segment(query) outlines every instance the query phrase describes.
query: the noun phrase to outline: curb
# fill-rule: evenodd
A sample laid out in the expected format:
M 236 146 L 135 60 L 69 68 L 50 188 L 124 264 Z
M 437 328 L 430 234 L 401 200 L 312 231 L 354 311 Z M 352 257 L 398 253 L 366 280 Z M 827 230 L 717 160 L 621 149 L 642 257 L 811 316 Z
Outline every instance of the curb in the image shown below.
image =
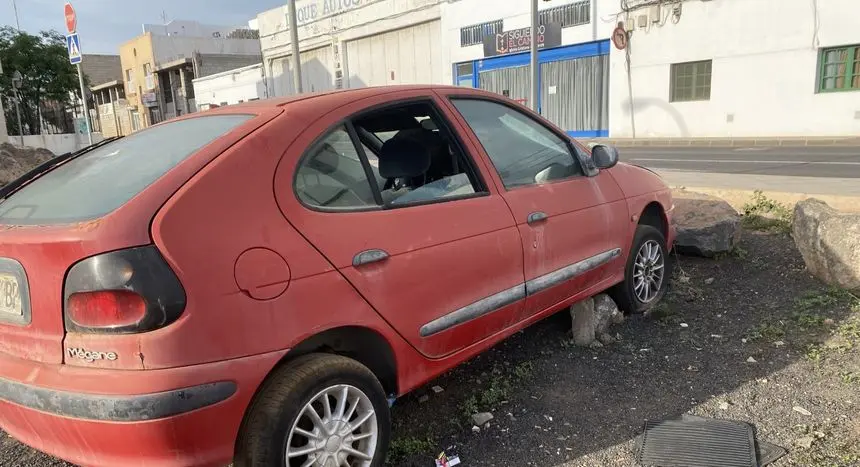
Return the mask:
M 860 212 L 860 197 L 856 196 L 829 195 L 821 194 L 796 193 L 760 190 L 762 194 L 768 198 L 786 205 L 792 208 L 798 202 L 807 199 L 814 198 L 823 201 L 838 211 L 849 212 Z M 756 190 L 716 188 L 689 186 L 673 186 L 672 189 L 682 189 L 686 191 L 702 193 L 718 197 L 726 201 L 739 212 L 743 212 L 743 206 L 751 201 Z

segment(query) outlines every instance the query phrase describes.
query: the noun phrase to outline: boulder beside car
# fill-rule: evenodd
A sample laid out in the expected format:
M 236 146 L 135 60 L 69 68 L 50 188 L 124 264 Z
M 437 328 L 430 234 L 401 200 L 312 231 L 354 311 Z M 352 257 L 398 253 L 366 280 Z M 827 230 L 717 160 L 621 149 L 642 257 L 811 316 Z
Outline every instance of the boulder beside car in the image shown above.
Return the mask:
M 830 285 L 851 290 L 860 290 L 860 214 L 837 211 L 821 200 L 812 198 L 796 203 L 792 225 L 792 233 L 796 244 L 810 273 L 817 278 Z

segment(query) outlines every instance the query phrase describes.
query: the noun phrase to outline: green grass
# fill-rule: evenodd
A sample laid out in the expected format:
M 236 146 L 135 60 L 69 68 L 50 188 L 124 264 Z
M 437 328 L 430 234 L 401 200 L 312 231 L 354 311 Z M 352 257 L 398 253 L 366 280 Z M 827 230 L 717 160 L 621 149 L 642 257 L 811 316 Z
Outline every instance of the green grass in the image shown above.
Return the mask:
M 793 214 L 792 210 L 788 206 L 766 197 L 761 190 L 756 190 L 751 201 L 745 204 L 743 208 L 742 224 L 747 228 L 752 230 L 779 233 L 790 233 Z
M 422 439 L 414 437 L 403 437 L 394 439 L 390 442 L 387 456 L 386 463 L 391 464 L 398 464 L 406 460 L 411 457 L 421 454 L 427 455 L 431 457 L 435 455 L 434 448 L 434 444 L 427 438 Z
M 843 383 L 849 385 L 860 384 L 860 373 L 848 372 L 844 372 L 840 375 Z
M 777 324 L 763 324 L 747 333 L 746 338 L 750 341 L 765 340 L 763 341 L 773 342 L 778 340 L 785 336 L 786 332 L 784 326 L 781 322 Z
M 515 366 L 509 370 L 496 367 L 493 370 L 488 383 L 485 387 L 469 396 L 461 405 L 461 412 L 465 420 L 469 420 L 472 415 L 476 413 L 495 410 L 506 400 L 510 397 L 512 390 L 516 385 L 531 377 L 534 371 L 534 362 L 526 361 Z

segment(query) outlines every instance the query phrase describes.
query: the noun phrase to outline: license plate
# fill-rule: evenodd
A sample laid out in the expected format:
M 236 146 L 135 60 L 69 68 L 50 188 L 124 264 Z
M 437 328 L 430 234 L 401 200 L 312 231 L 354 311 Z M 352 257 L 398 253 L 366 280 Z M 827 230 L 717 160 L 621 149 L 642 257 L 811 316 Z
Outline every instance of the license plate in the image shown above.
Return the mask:
M 0 273 L 0 315 L 10 315 L 18 317 L 23 316 L 23 308 L 20 293 L 20 289 L 17 277 L 11 274 Z

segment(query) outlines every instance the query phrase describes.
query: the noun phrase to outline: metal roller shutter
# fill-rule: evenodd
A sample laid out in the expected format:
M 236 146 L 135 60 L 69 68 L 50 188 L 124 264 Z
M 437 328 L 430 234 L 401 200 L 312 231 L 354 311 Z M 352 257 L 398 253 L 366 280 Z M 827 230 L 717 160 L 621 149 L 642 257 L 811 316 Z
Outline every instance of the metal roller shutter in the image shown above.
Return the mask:
M 348 75 L 346 82 L 350 88 L 399 84 L 440 84 L 442 80 L 442 64 L 440 43 L 441 39 L 441 23 L 437 20 L 351 41 L 346 43 L 346 68 Z
M 300 52 L 302 67 L 302 83 L 304 92 L 326 91 L 334 89 L 334 64 L 332 48 L 329 46 Z M 278 57 L 272 61 L 272 74 L 273 88 L 275 96 L 286 96 L 294 93 L 292 70 L 292 56 Z

